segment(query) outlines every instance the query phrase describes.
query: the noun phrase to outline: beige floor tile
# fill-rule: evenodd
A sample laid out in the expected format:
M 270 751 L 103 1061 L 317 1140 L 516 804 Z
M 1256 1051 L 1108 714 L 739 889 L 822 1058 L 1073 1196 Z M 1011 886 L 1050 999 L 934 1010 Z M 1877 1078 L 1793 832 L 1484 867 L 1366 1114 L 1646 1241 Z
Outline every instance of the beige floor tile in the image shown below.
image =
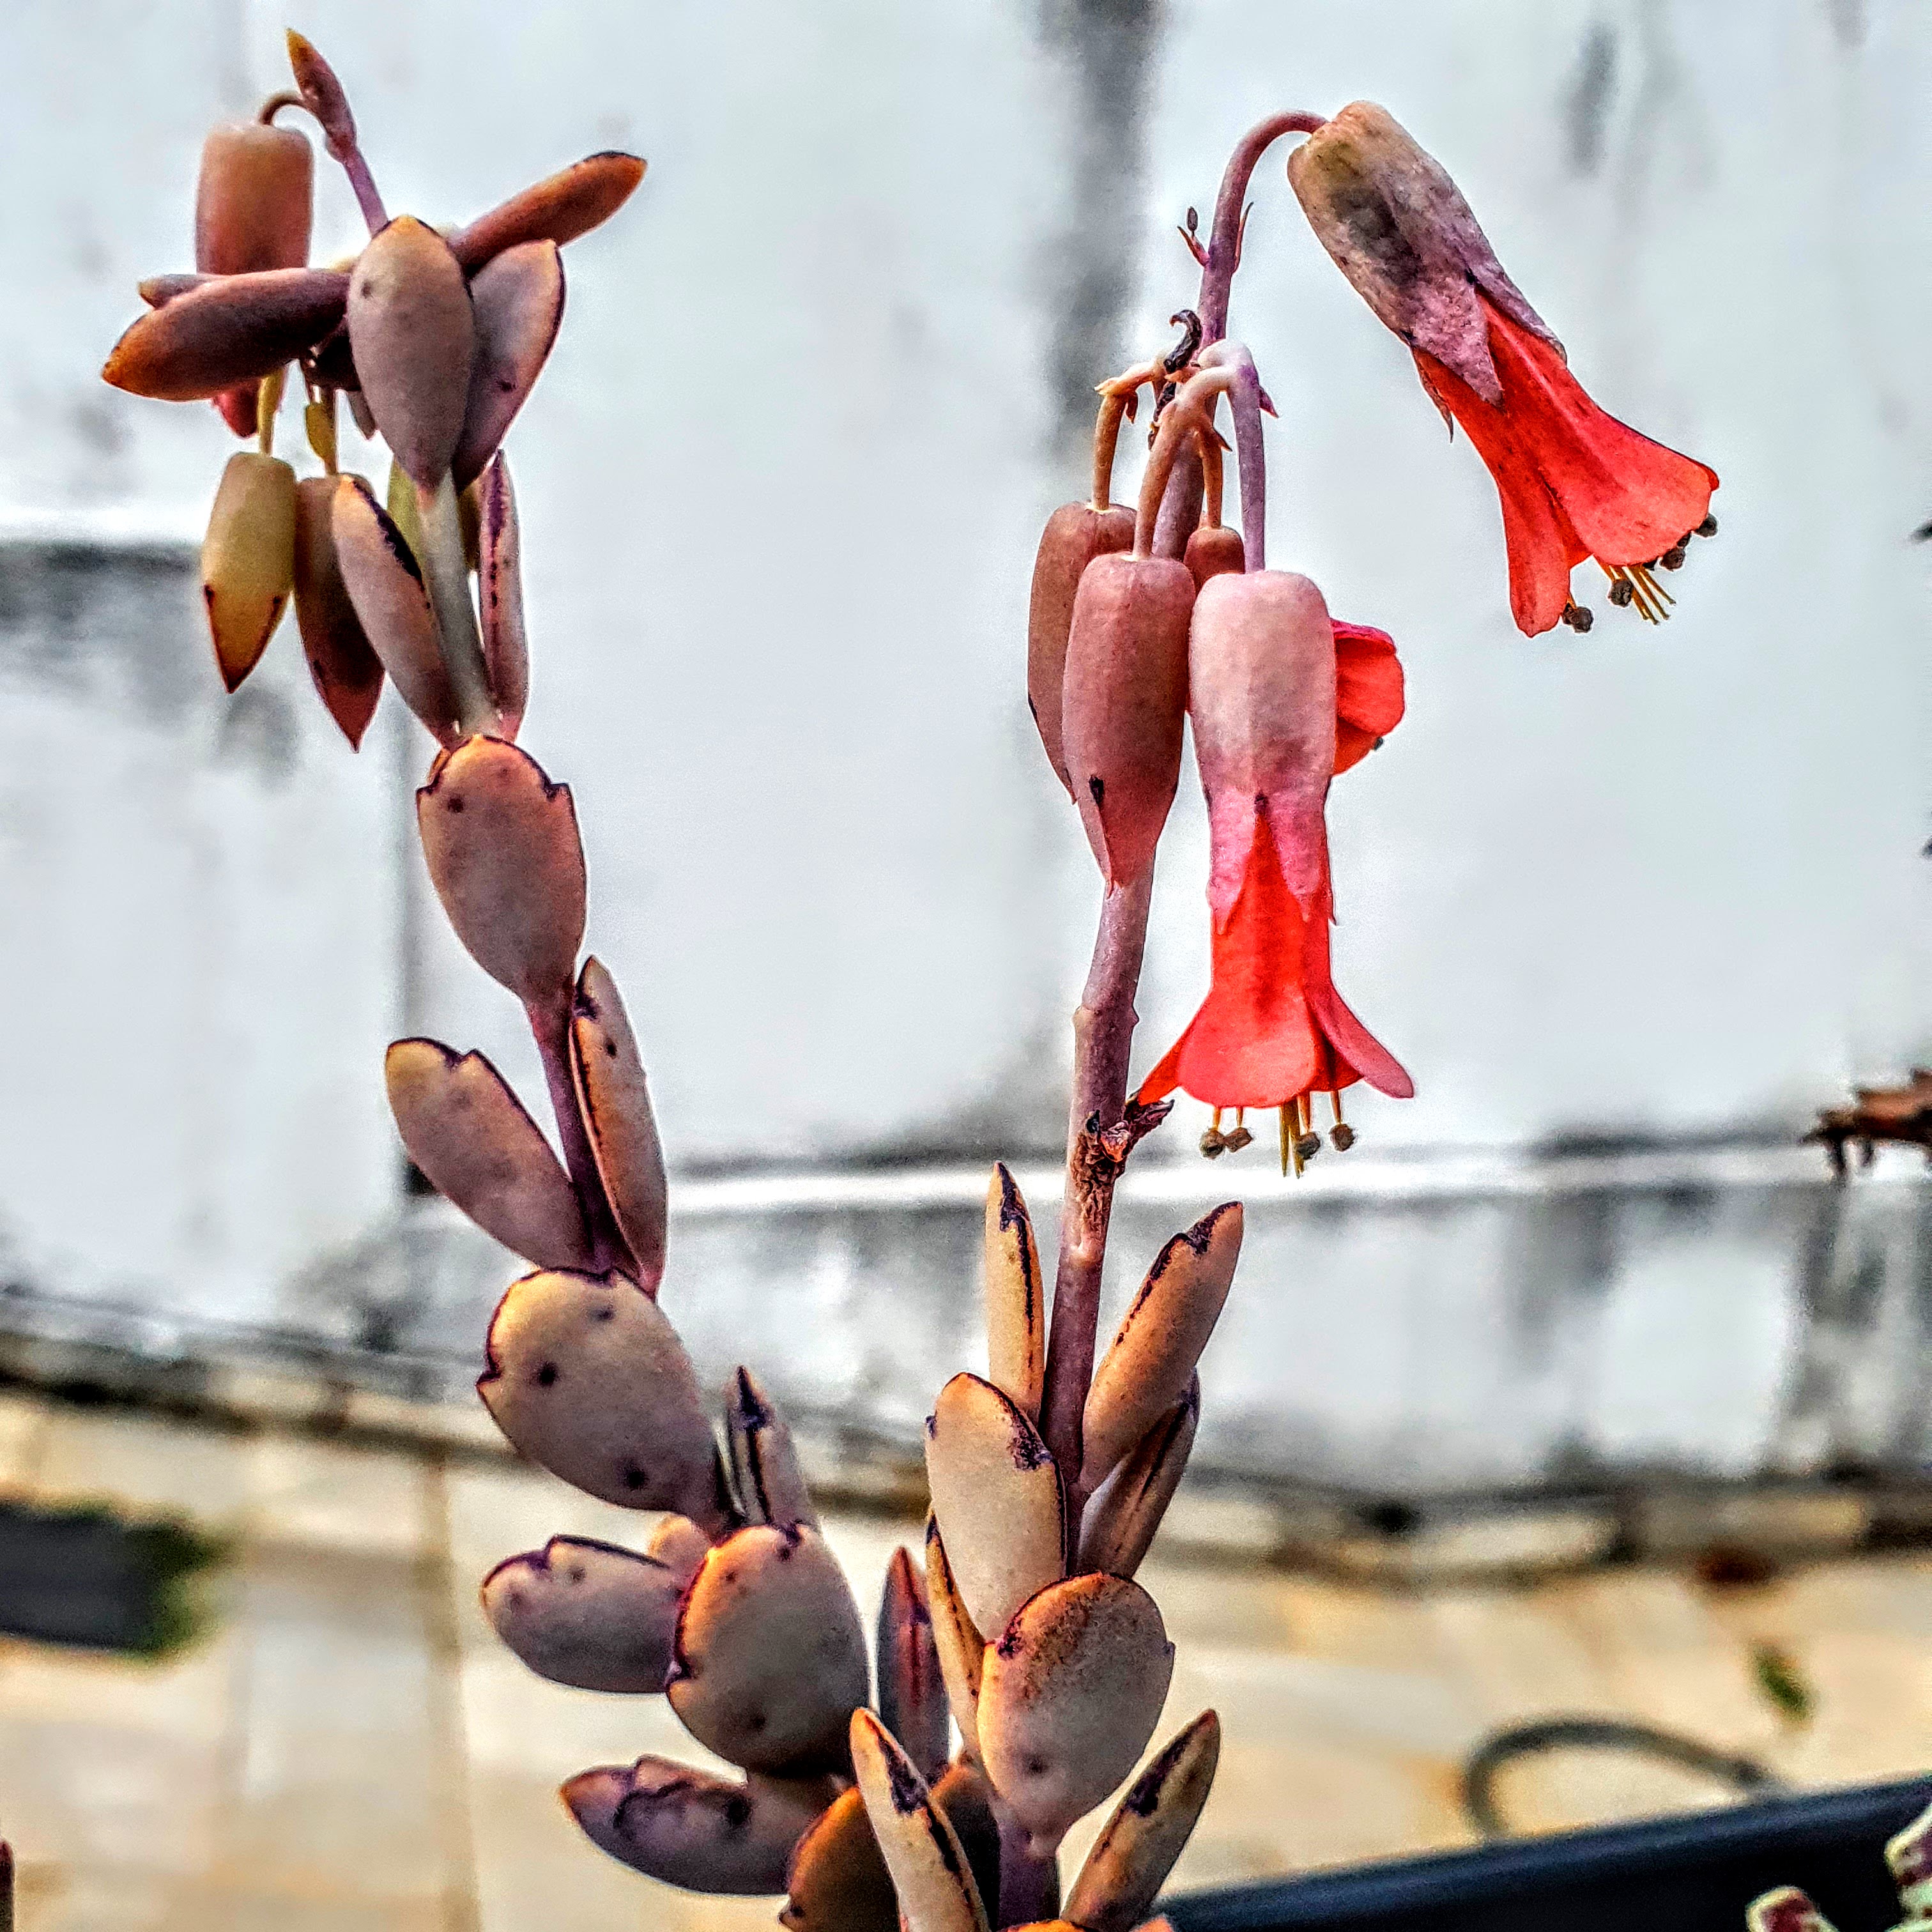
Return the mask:
M 25 1486 L 30 1482 L 46 1432 L 47 1406 L 41 1399 L 26 1393 L 0 1390 L 0 1495 Z
M 422 1558 L 431 1548 L 433 1474 L 422 1457 L 404 1452 L 341 1444 L 301 1436 L 270 1432 L 246 1444 L 250 1496 L 250 1534 L 257 1542 L 364 1556 L 406 1565 Z
M 196 1426 L 190 1423 L 136 1411 L 57 1408 L 51 1412 L 39 1456 L 34 1493 L 44 1501 L 62 1502 L 105 1502 L 132 1512 L 178 1515 L 218 1530 L 238 1524 L 251 1497 L 250 1441 L 244 1433 Z
M 233 1745 L 232 1795 L 218 1826 L 218 1864 L 224 1874 L 259 1875 L 266 1886 L 326 1892 L 341 1888 L 349 1872 L 359 1893 L 404 1901 L 434 1900 L 466 1882 L 466 1852 L 453 1808 L 462 1775 L 460 1738 L 446 1719 L 442 1678 L 452 1668 L 440 1617 L 419 1565 L 356 1554 L 261 1544 L 242 1557 L 234 1634 L 242 1688 Z

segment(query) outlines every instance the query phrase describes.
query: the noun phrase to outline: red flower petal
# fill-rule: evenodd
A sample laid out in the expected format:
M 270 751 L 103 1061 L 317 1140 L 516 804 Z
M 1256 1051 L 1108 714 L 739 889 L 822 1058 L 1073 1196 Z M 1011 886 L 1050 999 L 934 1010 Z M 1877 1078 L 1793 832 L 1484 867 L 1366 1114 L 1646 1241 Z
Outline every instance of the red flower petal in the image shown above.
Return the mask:
M 1405 712 L 1404 678 L 1392 638 L 1377 628 L 1336 622 L 1333 625 L 1336 659 L 1337 744 L 1335 769 L 1338 774 L 1358 762 L 1399 723 Z

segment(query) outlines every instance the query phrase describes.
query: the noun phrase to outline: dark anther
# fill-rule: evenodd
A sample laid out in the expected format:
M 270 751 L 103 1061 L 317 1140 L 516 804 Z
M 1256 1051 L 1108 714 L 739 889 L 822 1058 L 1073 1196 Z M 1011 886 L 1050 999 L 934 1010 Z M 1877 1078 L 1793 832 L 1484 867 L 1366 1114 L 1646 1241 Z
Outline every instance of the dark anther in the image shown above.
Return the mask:
M 1662 568 L 1669 570 L 1675 570 L 1682 567 L 1685 561 L 1687 554 L 1684 545 L 1681 543 L 1666 551 L 1660 560 Z
M 1183 339 L 1162 358 L 1162 366 L 1171 374 L 1179 370 L 1193 361 L 1200 347 L 1204 328 L 1198 315 L 1191 310 L 1181 309 L 1170 316 L 1170 324 L 1180 326 L 1184 330 Z
M 1198 216 L 1197 208 L 1190 206 L 1186 211 L 1186 230 L 1190 235 L 1198 232 Z
M 1619 578 L 1612 583 L 1607 593 L 1609 600 L 1612 605 L 1620 608 L 1627 608 L 1633 602 L 1634 593 L 1634 587 L 1628 579 Z
M 1312 1160 L 1321 1150 L 1322 1143 L 1320 1135 L 1311 1132 L 1298 1138 L 1294 1143 L 1294 1152 L 1297 1156 L 1305 1163 Z
M 1244 1126 L 1238 1126 L 1223 1136 L 1223 1147 L 1228 1153 L 1238 1153 L 1252 1143 L 1253 1137 L 1251 1132 Z
M 1330 1131 L 1330 1138 L 1331 1144 L 1338 1151 L 1346 1152 L 1354 1144 L 1355 1136 L 1353 1129 L 1345 1121 L 1336 1124 Z
M 1199 1150 L 1203 1156 L 1210 1160 L 1218 1158 L 1227 1149 L 1227 1141 L 1218 1130 L 1210 1126 L 1202 1133 L 1199 1142 Z
M 1718 528 L 1718 518 L 1713 514 L 1708 514 L 1696 528 L 1694 534 L 1702 538 L 1709 538 L 1716 536 Z
M 1577 605 L 1574 602 L 1566 604 L 1561 620 L 1580 634 L 1586 632 L 1591 628 L 1593 621 L 1593 614 L 1588 608 Z

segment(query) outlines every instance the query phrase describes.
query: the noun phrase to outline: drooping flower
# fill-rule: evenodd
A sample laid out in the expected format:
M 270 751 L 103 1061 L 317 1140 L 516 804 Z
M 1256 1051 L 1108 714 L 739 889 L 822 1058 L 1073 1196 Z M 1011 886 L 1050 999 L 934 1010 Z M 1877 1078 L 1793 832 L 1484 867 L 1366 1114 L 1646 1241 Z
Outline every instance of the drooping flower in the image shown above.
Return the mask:
M 1210 819 L 1212 962 L 1210 993 L 1187 1028 L 1142 1083 L 1136 1098 L 1145 1105 L 1180 1088 L 1215 1108 L 1282 1108 L 1283 1148 L 1300 1162 L 1310 1150 L 1310 1098 L 1317 1093 L 1336 1096 L 1360 1080 L 1397 1098 L 1413 1094 L 1408 1076 L 1349 1010 L 1333 986 L 1328 929 L 1334 908 L 1324 809 L 1334 773 L 1364 758 L 1402 715 L 1402 675 L 1392 641 L 1382 632 L 1333 623 L 1317 587 L 1298 575 L 1268 571 L 1211 578 L 1197 598 L 1190 640 L 1190 706 Z
M 1672 602 L 1652 573 L 1681 565 L 1690 536 L 1715 532 L 1708 506 L 1718 478 L 1706 465 L 1648 439 L 1599 408 L 1570 371 L 1563 347 L 1502 269 L 1474 217 L 1448 173 L 1379 106 L 1356 102 L 1328 122 L 1290 158 L 1288 177 L 1319 240 L 1377 316 L 1412 349 L 1424 388 L 1452 425 L 1460 424 L 1491 472 L 1502 501 L 1514 619 L 1526 634 L 1538 634 L 1562 620 L 1587 630 L 1590 614 L 1570 599 L 1569 575 L 1576 563 L 1594 557 L 1611 579 L 1610 601 L 1658 622 Z

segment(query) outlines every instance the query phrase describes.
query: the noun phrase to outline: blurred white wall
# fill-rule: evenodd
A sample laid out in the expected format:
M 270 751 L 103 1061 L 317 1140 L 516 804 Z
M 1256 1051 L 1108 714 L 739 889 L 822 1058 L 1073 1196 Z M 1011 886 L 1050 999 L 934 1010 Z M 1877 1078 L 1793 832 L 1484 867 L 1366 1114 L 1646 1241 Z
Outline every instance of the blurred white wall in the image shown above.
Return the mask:
M 1510 627 L 1494 490 L 1304 228 L 1274 152 L 1262 165 L 1233 316 L 1274 394 L 1270 560 L 1315 574 L 1337 611 L 1393 630 L 1409 670 L 1409 718 L 1335 798 L 1339 983 L 1417 1078 L 1415 1102 L 1363 1104 L 1363 1154 L 1783 1138 L 1854 1078 L 1894 1075 L 1932 1048 L 1925 922 L 1925 520 L 1932 509 L 1925 362 L 1932 16 L 1912 0 L 1472 0 L 1324 7 L 1250 0 L 1009 0 L 950 10 L 857 0 L 585 0 L 538 8 L 468 0 L 29 0 L 0 14 L 0 137 L 15 294 L 0 310 L 0 531 L 76 543 L 194 540 L 227 444 L 211 412 L 136 401 L 97 380 L 142 274 L 187 266 L 194 157 L 202 129 L 284 84 L 280 29 L 298 25 L 338 64 L 391 206 L 451 221 L 592 148 L 633 146 L 652 171 L 620 219 L 568 252 L 569 308 L 557 353 L 512 436 L 538 660 L 526 744 L 576 791 L 592 865 L 592 934 L 640 1020 L 674 1159 L 707 1170 L 1050 1151 L 1097 888 L 1077 826 L 1031 736 L 1021 678 L 1028 573 L 1040 520 L 1084 484 L 1087 382 L 1157 344 L 1196 281 L 1172 226 L 1190 202 L 1207 210 L 1232 141 L 1270 109 L 1380 99 L 1447 164 L 1603 404 L 1718 469 L 1720 533 L 1672 581 L 1679 614 L 1652 632 L 1590 590 L 1595 631 L 1524 640 Z M 304 1256 L 355 1249 L 393 1198 L 376 1056 L 401 1024 L 488 1048 L 534 1085 L 513 1008 L 428 922 L 416 990 L 399 976 L 396 735 L 354 761 L 305 695 L 291 626 L 261 682 L 277 718 L 271 751 L 238 766 L 188 586 L 178 572 L 122 655 L 178 694 L 159 707 L 99 670 L 86 620 L 45 649 L 40 591 L 21 604 L 4 671 L 5 986 L 17 1024 L 0 1138 L 0 1212 L 21 1251 L 100 1294 L 268 1316 Z M 1205 986 L 1204 824 L 1190 782 L 1168 833 L 1143 1000 L 1143 1064 L 1184 1022 Z M 317 255 L 355 245 L 353 205 L 322 163 Z M 1278 1186 L 1260 1164 L 1214 1178 L 1252 1194 Z

